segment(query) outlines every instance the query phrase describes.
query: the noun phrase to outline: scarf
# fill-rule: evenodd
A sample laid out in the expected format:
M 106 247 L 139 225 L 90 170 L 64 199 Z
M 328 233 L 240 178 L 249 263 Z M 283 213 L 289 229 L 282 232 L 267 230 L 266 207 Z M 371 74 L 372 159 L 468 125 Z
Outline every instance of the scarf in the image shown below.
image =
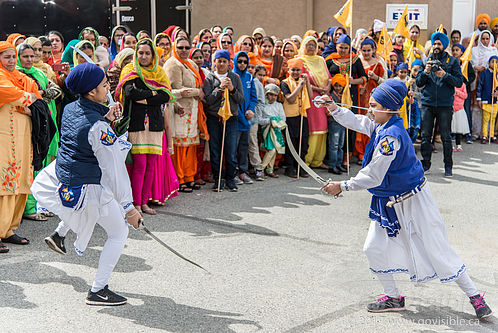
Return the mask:
M 302 41 L 299 51 L 299 57 L 303 60 L 304 66 L 307 70 L 313 77 L 314 80 L 318 85 L 322 87 L 327 85 L 329 81 L 329 73 L 325 62 L 322 57 L 317 55 L 318 47 L 317 39 L 312 36 L 308 36 Z M 315 51 L 313 55 L 306 55 L 306 45 L 310 42 L 314 42 L 316 46 Z
M 291 45 L 294 51 L 294 56 L 295 58 L 297 54 L 298 56 L 298 50 L 296 44 L 292 41 L 288 40 L 283 43 L 282 52 L 282 56 L 284 56 L 285 58 L 284 51 L 287 45 Z M 289 60 L 288 58 L 287 60 Z
M 82 40 L 75 45 L 75 48 L 80 49 L 82 48 L 84 44 L 88 44 L 89 45 L 92 47 L 93 55 L 91 58 L 94 62 L 95 64 L 95 49 L 93 45 L 90 41 L 86 40 Z M 75 52 L 73 49 L 73 67 L 79 65 L 78 56 L 78 52 Z
M 24 92 L 31 93 L 35 93 L 40 100 L 41 98 L 36 82 L 16 69 L 15 68 L 12 72 L 4 68 L 0 64 L 0 108 L 6 104 L 14 102 L 23 97 Z M 15 51 L 17 57 L 17 51 L 13 45 L 4 41 L 0 41 L 0 52 L 2 52 L 11 49 Z M 21 113 L 24 107 L 15 107 Z
M 84 40 L 83 35 L 84 32 L 87 31 L 91 31 L 95 36 L 95 44 L 93 45 L 95 49 L 99 46 L 100 46 L 99 37 L 100 37 L 99 33 L 93 28 L 91 27 L 90 27 L 83 28 L 78 37 L 79 40 Z
M 38 61 L 34 62 L 33 66 L 37 68 L 43 72 L 47 78 L 55 83 L 57 82 L 57 77 L 55 73 L 53 71 L 50 65 L 44 63 L 40 58 Z M 34 49 L 34 45 L 39 42 L 41 46 L 41 42 L 38 38 L 34 37 L 28 37 L 25 42 L 27 44 L 33 47 Z
M 270 124 L 264 127 L 262 135 L 263 139 L 262 146 L 265 150 L 270 151 L 274 149 L 276 150 L 278 154 L 285 154 L 285 142 L 281 131 L 287 127 L 286 123 L 278 116 L 274 116 L 270 118 Z
M 61 63 L 69 63 L 71 70 L 74 66 L 74 51 L 71 47 L 71 46 L 75 46 L 81 41 L 77 39 L 70 41 L 65 48 L 61 58 Z
M 156 35 L 154 39 L 154 46 L 155 44 L 157 48 L 157 43 L 158 39 L 165 38 L 166 38 L 169 40 L 170 44 L 170 48 L 168 52 L 164 54 L 165 60 L 169 59 L 169 58 L 171 55 L 173 47 L 172 46 L 171 37 L 165 33 L 160 33 Z
M 116 44 L 114 40 L 114 35 L 117 29 L 120 29 L 125 31 L 126 34 L 127 30 L 124 26 L 120 25 L 117 26 L 112 29 L 112 30 L 110 42 L 109 53 L 111 57 L 112 60 L 115 60 L 114 59 L 119 52 Z
M 196 46 L 197 49 L 201 49 L 202 52 L 202 47 L 205 45 L 209 45 L 210 49 L 210 55 L 208 60 L 205 59 L 204 65 L 202 67 L 209 69 L 211 68 L 211 60 L 212 54 L 211 45 L 207 42 L 199 42 Z
M 494 43 L 494 38 L 492 33 L 488 30 L 483 30 L 479 36 L 478 42 L 477 46 L 472 48 L 471 53 L 471 58 L 474 66 L 482 66 L 489 69 L 489 58 L 494 55 L 498 55 L 498 50 L 492 46 Z M 481 41 L 483 33 L 488 33 L 490 37 L 490 41 L 488 46 L 484 46 Z

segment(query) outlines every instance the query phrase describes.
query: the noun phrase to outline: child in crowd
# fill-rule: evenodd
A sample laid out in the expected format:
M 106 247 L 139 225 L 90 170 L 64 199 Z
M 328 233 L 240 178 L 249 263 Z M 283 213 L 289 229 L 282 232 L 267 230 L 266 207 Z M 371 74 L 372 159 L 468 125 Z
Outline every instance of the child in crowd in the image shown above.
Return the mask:
M 274 84 L 267 84 L 265 87 L 266 102 L 263 109 L 259 124 L 263 126 L 263 139 L 262 146 L 266 151 L 262 164 L 263 169 L 266 169 L 265 174 L 273 178 L 278 178 L 273 169 L 277 153 L 280 154 L 285 154 L 285 143 L 281 132 L 286 126 L 285 120 L 286 120 L 285 112 L 281 103 L 277 102 L 277 98 L 280 92 L 280 90 L 278 86 Z
M 309 131 L 306 110 L 310 108 L 310 96 L 312 96 L 312 89 L 307 75 L 302 74 L 303 62 L 300 58 L 288 59 L 288 67 L 289 77 L 282 81 L 281 86 L 282 93 L 284 96 L 284 101 L 283 105 L 286 117 L 287 129 L 293 145 L 298 153 L 300 152 L 300 156 L 303 161 L 308 149 L 308 141 Z M 296 172 L 297 163 L 288 149 L 285 155 L 285 163 L 287 167 L 285 174 L 292 178 L 297 178 L 297 170 Z M 309 176 L 305 172 L 301 170 L 300 174 L 301 178 Z M 299 143 L 302 146 L 299 148 Z
M 256 89 L 257 101 L 254 118 L 252 118 L 249 141 L 249 160 L 255 171 L 255 179 L 258 181 L 264 181 L 263 167 L 261 166 L 262 162 L 260 155 L 259 150 L 258 138 L 259 122 L 265 102 L 265 93 L 262 81 L 267 72 L 263 65 L 257 65 L 257 63 L 254 55 L 250 54 L 248 71 L 254 78 L 254 85 Z
M 413 102 L 413 92 L 410 92 L 405 98 L 403 105 L 400 109 L 400 113 L 399 115 L 403 120 L 405 129 L 409 129 L 410 125 L 411 117 L 408 116 L 408 111 L 410 107 Z M 409 65 L 405 62 L 399 62 L 396 67 L 394 80 L 395 79 L 405 82 L 408 87 L 408 79 L 407 79 L 409 72 Z
M 343 155 L 343 151 L 345 128 L 341 125 L 329 114 L 327 117 L 328 121 L 328 165 L 329 167 L 328 172 L 338 175 L 342 174 L 343 172 L 347 172 L 347 169 L 342 166 Z M 331 94 L 332 100 L 336 103 L 341 103 L 342 93 L 346 84 L 346 78 L 340 74 L 336 74 L 332 79 L 332 87 L 333 89 Z
M 488 141 L 488 134 L 493 137 L 490 142 L 497 143 L 497 139 L 494 135 L 494 127 L 498 111 L 498 107 L 492 105 L 497 103 L 498 90 L 493 90 L 493 69 L 498 60 L 498 56 L 491 56 L 488 61 L 489 67 L 480 74 L 477 86 L 477 99 L 479 107 L 482 109 L 482 138 L 481 143 L 485 145 Z M 488 124 L 489 126 L 489 133 L 488 130 Z
M 467 97 L 467 92 L 466 85 L 464 82 L 460 88 L 455 88 L 453 116 L 451 126 L 451 132 L 455 134 L 456 147 L 453 147 L 453 151 L 458 152 L 464 151 L 461 145 L 461 143 L 464 134 L 470 133 L 469 126 L 468 122 L 467 115 L 464 108 L 464 104 Z
M 415 83 L 416 76 L 417 76 L 421 65 L 423 64 L 422 61 L 417 59 L 411 63 L 410 77 L 408 83 L 409 92 L 407 93 L 413 98 L 413 102 L 410 105 L 409 109 L 410 119 L 408 132 L 413 144 L 416 142 L 420 130 L 421 120 L 421 113 L 420 109 L 421 101 L 421 95 L 419 90 Z

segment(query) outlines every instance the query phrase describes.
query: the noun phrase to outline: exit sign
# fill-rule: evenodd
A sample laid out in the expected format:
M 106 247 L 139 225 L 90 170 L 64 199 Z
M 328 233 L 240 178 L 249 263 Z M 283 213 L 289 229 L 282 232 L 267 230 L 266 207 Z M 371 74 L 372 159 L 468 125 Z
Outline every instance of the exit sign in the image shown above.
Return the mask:
M 428 4 L 408 4 L 408 18 L 409 26 L 416 24 L 422 29 L 427 29 L 428 8 Z M 403 12 L 405 8 L 406 4 L 386 4 L 386 27 L 389 29 L 394 29 Z

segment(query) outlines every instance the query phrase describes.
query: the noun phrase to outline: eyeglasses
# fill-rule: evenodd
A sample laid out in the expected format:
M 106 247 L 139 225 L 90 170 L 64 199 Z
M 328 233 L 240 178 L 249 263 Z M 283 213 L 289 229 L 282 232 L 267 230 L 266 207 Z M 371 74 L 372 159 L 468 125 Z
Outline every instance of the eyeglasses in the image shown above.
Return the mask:
M 192 48 L 189 46 L 177 46 L 177 49 L 180 50 L 189 50 Z
M 245 42 L 241 44 L 244 46 L 248 46 L 252 47 L 253 46 L 252 43 L 249 43 Z
M 248 61 L 246 60 L 238 60 L 237 63 L 240 64 L 248 64 Z
M 221 44 L 229 44 L 232 42 L 228 41 L 221 41 Z
M 323 47 L 319 47 L 317 48 L 321 51 L 324 51 L 324 48 Z

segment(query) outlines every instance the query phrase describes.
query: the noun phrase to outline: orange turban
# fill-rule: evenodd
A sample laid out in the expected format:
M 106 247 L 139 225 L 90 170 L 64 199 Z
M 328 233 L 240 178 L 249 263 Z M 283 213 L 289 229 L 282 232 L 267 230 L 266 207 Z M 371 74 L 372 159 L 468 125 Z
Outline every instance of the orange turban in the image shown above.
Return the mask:
M 261 64 L 261 62 L 257 59 L 256 55 L 252 52 L 248 52 L 249 62 L 250 65 L 254 65 L 255 66 Z
M 481 14 L 477 15 L 476 21 L 476 25 L 479 25 L 482 20 L 485 20 L 488 25 L 490 24 L 491 20 L 489 15 L 487 14 Z
M 496 19 L 495 17 L 492 21 L 491 19 L 491 22 L 489 26 L 489 27 L 491 31 L 494 27 L 495 26 L 498 24 L 498 16 Z
M 332 77 L 332 85 L 335 85 L 336 83 L 344 87 L 346 86 L 346 79 L 343 75 L 339 74 L 337 74 Z
M 300 58 L 295 58 L 287 60 L 288 68 L 298 68 L 302 69 L 303 67 L 303 60 Z

